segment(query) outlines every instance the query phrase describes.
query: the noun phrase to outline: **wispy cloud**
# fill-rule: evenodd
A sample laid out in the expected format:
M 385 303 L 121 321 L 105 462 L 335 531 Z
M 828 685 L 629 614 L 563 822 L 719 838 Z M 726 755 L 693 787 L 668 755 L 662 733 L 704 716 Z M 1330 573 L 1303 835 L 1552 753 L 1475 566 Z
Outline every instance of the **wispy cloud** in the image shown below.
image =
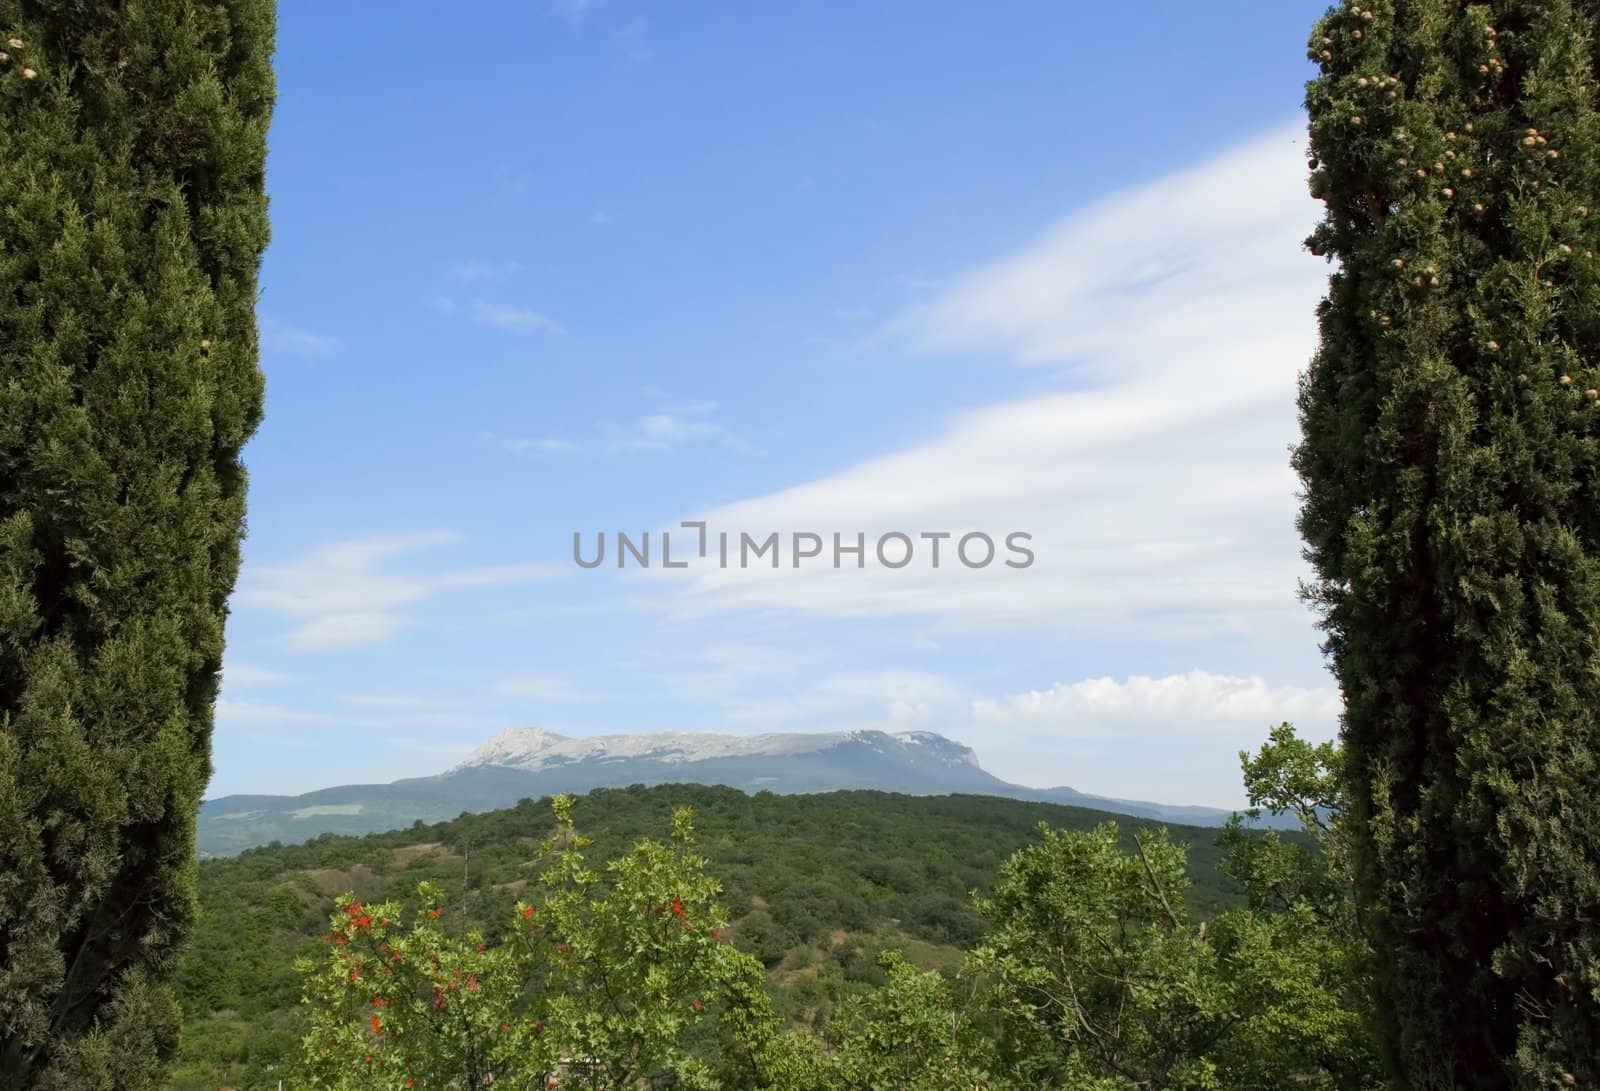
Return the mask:
M 1318 211 L 1304 188 L 1303 126 L 1298 123 L 1072 215 L 1018 253 L 953 278 L 948 288 L 891 321 L 885 335 L 923 352 L 954 355 L 988 366 L 1001 359 L 1043 370 L 1051 391 L 965 413 L 929 428 L 932 437 L 833 474 L 697 516 L 728 530 L 802 527 L 820 532 L 1029 531 L 1038 560 L 1028 569 L 869 569 L 690 570 L 677 606 L 688 614 L 734 609 L 773 609 L 832 617 L 919 616 L 966 628 L 1072 616 L 1078 625 L 1170 635 L 1234 629 L 1315 639 L 1295 591 L 1302 569 L 1294 526 L 1296 484 L 1286 454 L 1296 435 L 1295 378 L 1314 346 L 1314 310 L 1328 270 L 1300 246 Z
M 427 571 L 395 570 L 389 564 L 399 557 L 461 543 L 462 537 L 454 532 L 435 531 L 342 540 L 328 543 L 289 563 L 246 566 L 235 603 L 270 610 L 298 620 L 300 624 L 286 636 L 286 645 L 294 651 L 316 651 L 358 646 L 383 640 L 416 622 L 404 609 L 441 593 L 454 590 L 526 583 L 555 577 L 563 570 L 551 565 L 515 564 Z
M 520 334 L 543 332 L 555 334 L 563 332 L 562 327 L 546 314 L 526 306 L 494 303 L 480 299 L 461 301 L 451 296 L 435 294 L 425 298 L 424 303 L 431 309 L 441 314 L 451 316 L 460 315 L 478 325 Z
M 265 318 L 261 320 L 260 334 L 262 343 L 267 350 L 309 357 L 326 357 L 337 353 L 342 346 L 341 341 L 335 337 L 294 326 L 275 319 Z
M 518 333 L 545 332 L 557 333 L 562 331 L 560 325 L 543 313 L 525 306 L 498 304 L 476 299 L 471 306 L 471 317 L 477 324 Z
M 767 692 L 785 685 L 801 670 L 816 661 L 817 651 L 744 642 L 712 644 L 696 652 L 685 661 L 675 661 L 660 679 L 661 688 L 680 698 L 696 700 L 726 701 L 752 688 Z
M 691 399 L 672 399 L 656 388 L 646 387 L 642 392 L 651 410 L 626 424 L 607 422 L 596 428 L 598 435 L 581 442 L 552 435 L 504 436 L 486 432 L 480 434 L 479 440 L 510 454 L 526 457 L 575 454 L 584 451 L 623 454 L 630 452 L 668 452 L 693 443 L 712 442 L 743 452 L 754 453 L 756 449 L 728 428 L 712 419 L 719 407 L 715 401 Z
M 415 711 L 430 708 L 430 703 L 416 697 L 392 694 L 347 694 L 339 696 L 341 703 L 355 707 L 392 710 Z
M 235 664 L 229 663 L 224 666 L 222 673 L 222 682 L 224 687 L 229 690 L 275 686 L 289 684 L 295 680 L 294 676 L 284 672 L 245 664 Z
M 646 387 L 642 392 L 646 399 L 653 403 L 653 411 L 635 420 L 632 433 L 623 439 L 620 446 L 628 450 L 645 451 L 669 451 L 689 443 L 704 441 L 716 442 L 736 450 L 751 452 L 755 449 L 731 430 L 710 418 L 720 409 L 717 402 L 701 399 L 678 399 L 655 387 Z
M 739 450 L 751 450 L 750 445 L 721 425 L 701 418 L 671 413 L 655 413 L 639 419 L 637 434 L 626 443 L 629 447 L 636 450 L 667 451 L 688 442 L 703 440 L 712 440 Z
M 484 441 L 510 454 L 527 457 L 546 455 L 563 455 L 577 453 L 580 449 L 579 445 L 561 438 L 544 436 L 530 436 L 508 437 L 484 434 Z
M 338 649 L 380 642 L 414 623 L 409 617 L 391 612 L 375 611 L 352 611 L 313 618 L 302 624 L 287 636 L 286 645 L 291 651 L 308 652 Z
M 252 701 L 223 699 L 217 703 L 216 722 L 225 727 L 239 725 L 323 726 L 385 728 L 400 726 L 419 726 L 457 728 L 484 728 L 491 722 L 481 717 L 445 712 L 432 712 L 409 709 L 376 709 L 370 712 L 334 712 Z
M 872 726 L 894 729 L 955 719 L 962 714 L 963 689 L 943 676 L 923 670 L 888 668 L 827 674 L 792 692 L 774 692 L 776 679 L 769 680 L 758 693 L 731 694 L 723 701 L 727 719 L 731 724 L 750 728 L 809 725 L 817 727 Z
M 544 701 L 572 701 L 584 699 L 586 695 L 577 688 L 567 676 L 559 674 L 537 673 L 521 673 L 501 680 L 493 689 L 498 696 L 518 699 Z

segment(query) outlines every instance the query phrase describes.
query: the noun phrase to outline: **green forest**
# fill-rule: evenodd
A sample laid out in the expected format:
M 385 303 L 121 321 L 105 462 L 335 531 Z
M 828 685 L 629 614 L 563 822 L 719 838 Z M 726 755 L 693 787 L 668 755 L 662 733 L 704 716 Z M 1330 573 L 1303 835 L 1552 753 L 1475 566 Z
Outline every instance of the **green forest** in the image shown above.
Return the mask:
M 730 914 L 730 935 L 764 967 L 778 1010 L 792 1023 L 821 1028 L 843 998 L 884 980 L 879 954 L 896 948 L 922 969 L 952 971 L 987 929 L 970 893 L 990 891 L 1006 859 L 1038 838 L 1038 824 L 1085 832 L 1114 817 L 1089 810 L 976 796 L 914 797 L 865 792 L 752 796 L 727 788 L 681 785 L 597 791 L 577 799 L 573 816 L 600 860 L 620 856 L 638 839 L 662 835 L 678 807 L 692 807 L 700 846 Z M 506 919 L 536 873 L 539 846 L 553 827 L 549 799 L 500 811 L 359 839 L 327 836 L 303 845 L 266 847 L 200 864 L 201 913 L 177 977 L 185 1019 L 178 1088 L 267 1087 L 293 1064 L 305 1026 L 294 958 L 315 950 L 336 896 L 352 892 L 364 902 L 414 898 L 418 883 L 432 882 L 443 892 L 446 924 L 487 931 Z M 1216 830 L 1178 827 L 1172 834 L 1188 851 L 1189 903 L 1201 917 L 1244 902 L 1243 888 L 1218 868 L 1223 856 Z M 1121 818 L 1122 844 L 1152 824 Z

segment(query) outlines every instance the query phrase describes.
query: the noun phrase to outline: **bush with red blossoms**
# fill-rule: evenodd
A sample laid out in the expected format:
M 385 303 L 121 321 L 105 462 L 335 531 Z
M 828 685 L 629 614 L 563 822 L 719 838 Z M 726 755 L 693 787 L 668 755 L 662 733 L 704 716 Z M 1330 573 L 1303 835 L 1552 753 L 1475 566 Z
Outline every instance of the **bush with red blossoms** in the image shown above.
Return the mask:
M 349 896 L 338 900 L 321 958 L 300 963 L 311 1029 L 304 1040 L 303 1077 L 313 1087 L 344 1091 L 415 1087 L 610 1088 L 665 1086 L 714 1089 L 756 1086 L 756 1056 L 775 1030 L 759 964 L 722 939 L 728 916 L 718 901 L 720 889 L 694 850 L 690 813 L 676 813 L 669 843 L 645 841 L 598 871 L 587 864 L 571 820 L 571 799 L 555 800 L 556 829 L 541 849 L 544 867 L 532 898 L 519 904 L 505 934 L 492 940 L 474 932 L 454 933 L 446 926 L 439 888 L 424 883 L 417 907 L 407 915 L 396 902 L 366 905 Z

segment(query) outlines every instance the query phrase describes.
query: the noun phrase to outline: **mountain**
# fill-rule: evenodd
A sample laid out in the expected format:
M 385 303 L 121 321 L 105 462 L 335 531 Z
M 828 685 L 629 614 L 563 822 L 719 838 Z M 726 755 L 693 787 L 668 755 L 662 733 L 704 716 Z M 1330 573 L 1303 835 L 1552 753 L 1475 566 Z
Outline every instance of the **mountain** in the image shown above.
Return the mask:
M 365 834 L 513 806 L 520 799 L 640 784 L 692 783 L 789 794 L 865 789 L 916 795 L 974 794 L 1070 805 L 1188 825 L 1222 825 L 1232 812 L 1213 808 L 1169 805 L 1096 796 L 1065 787 L 1035 789 L 1008 783 L 982 770 L 973 749 L 931 732 L 855 731 L 742 735 L 677 732 L 611 735 L 574 738 L 535 728 L 505 729 L 472 752 L 465 761 L 442 774 L 379 785 L 346 785 L 293 796 L 237 795 L 206 801 L 200 811 L 199 845 L 202 855 L 227 855 L 270 842 L 297 843 L 325 833 Z

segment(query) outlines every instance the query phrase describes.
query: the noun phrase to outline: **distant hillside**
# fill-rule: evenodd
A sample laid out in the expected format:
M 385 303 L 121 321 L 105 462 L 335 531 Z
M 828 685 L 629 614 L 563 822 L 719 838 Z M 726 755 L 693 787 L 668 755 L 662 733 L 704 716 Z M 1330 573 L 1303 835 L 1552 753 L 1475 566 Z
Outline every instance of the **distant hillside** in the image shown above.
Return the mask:
M 639 784 L 694 783 L 789 794 L 865 788 L 914 795 L 974 794 L 1065 804 L 1192 825 L 1222 825 L 1230 811 L 1107 798 L 1065 787 L 1036 789 L 1008 783 L 982 770 L 972 749 L 935 733 L 864 731 L 743 735 L 700 733 L 658 733 L 572 738 L 533 728 L 505 730 L 478 748 L 464 763 L 440 775 L 385 784 L 331 787 L 297 796 L 235 795 L 204 802 L 200 814 L 199 847 L 204 856 L 226 855 L 273 842 L 298 843 L 324 833 L 358 835 L 512 806 L 520 799 Z
M 1004 859 L 1036 838 L 1037 823 L 1082 830 L 1118 816 L 1074 807 L 969 795 L 920 797 L 864 791 L 792 796 L 681 784 L 594 792 L 577 801 L 576 824 L 595 844 L 585 852 L 596 863 L 619 854 L 640 837 L 665 837 L 675 807 L 694 807 L 700 847 L 725 892 L 735 942 L 762 960 L 779 1005 L 795 1022 L 818 1023 L 853 989 L 880 979 L 877 952 L 895 946 L 925 968 L 950 968 L 983 933 L 983 922 L 972 910 L 968 892 L 988 889 Z M 495 933 L 535 870 L 535 848 L 551 829 L 548 801 L 524 801 L 514 808 L 360 838 L 325 836 L 306 844 L 263 848 L 200 863 L 200 918 L 179 970 L 179 991 L 186 1018 L 177 1091 L 272 1088 L 302 1033 L 295 1006 L 300 988 L 291 959 L 316 947 L 336 895 L 352 889 L 365 900 L 407 896 L 422 879 L 434 880 L 446 891 L 447 925 L 469 921 Z M 1236 889 L 1218 872 L 1217 830 L 1174 826 L 1173 836 L 1190 844 L 1191 904 L 1201 916 L 1238 901 Z M 1123 817 L 1124 834 L 1154 823 Z

